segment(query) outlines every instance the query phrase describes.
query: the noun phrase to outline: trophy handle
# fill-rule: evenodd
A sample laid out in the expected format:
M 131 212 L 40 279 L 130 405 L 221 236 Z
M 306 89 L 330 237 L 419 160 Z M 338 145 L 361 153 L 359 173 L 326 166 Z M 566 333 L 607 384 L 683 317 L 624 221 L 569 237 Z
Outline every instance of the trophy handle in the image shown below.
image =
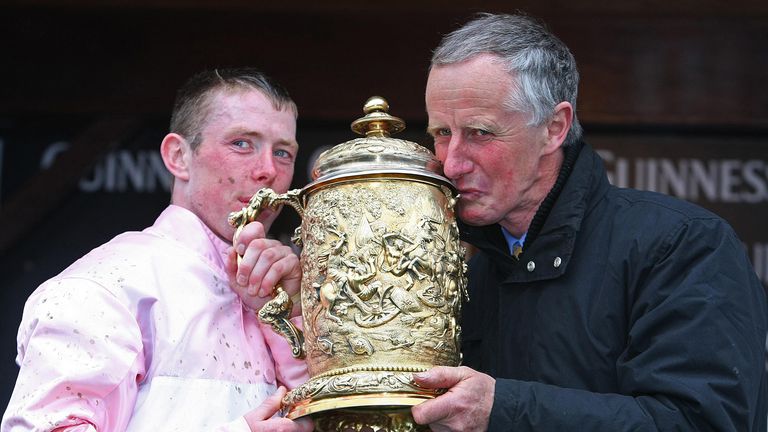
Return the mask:
M 284 194 L 278 194 L 269 188 L 263 188 L 256 192 L 249 201 L 248 205 L 244 207 L 240 210 L 229 214 L 228 219 L 229 224 L 237 229 L 233 237 L 233 243 L 234 243 L 245 225 L 255 220 L 265 208 L 277 209 L 277 207 L 284 204 L 288 204 L 296 210 L 299 216 L 303 218 L 304 208 L 302 201 L 301 189 L 296 189 L 290 190 Z M 292 239 L 299 246 L 301 246 L 299 234 L 300 226 Z
M 293 358 L 304 358 L 303 344 L 304 340 L 303 333 L 287 318 L 293 306 L 293 302 L 287 292 L 284 291 L 280 285 L 276 285 L 274 293 L 274 298 L 266 303 L 258 312 L 258 317 L 260 321 L 271 326 L 274 331 L 283 336 L 291 346 Z
M 303 334 L 288 318 L 294 302 L 279 284 L 274 289 L 274 297 L 259 310 L 258 315 L 260 321 L 271 326 L 273 330 L 287 339 L 292 349 L 292 355 L 296 358 L 304 358 L 303 343 Z M 301 200 L 301 189 L 291 190 L 284 194 L 278 194 L 269 188 L 262 188 L 249 201 L 248 205 L 239 211 L 230 213 L 228 221 L 236 230 L 232 240 L 235 244 L 240 233 L 247 224 L 255 220 L 264 209 L 268 207 L 274 209 L 283 204 L 287 204 L 294 208 L 302 218 L 304 209 Z M 300 226 L 292 239 L 300 247 Z M 238 254 L 237 260 L 239 264 L 242 257 Z

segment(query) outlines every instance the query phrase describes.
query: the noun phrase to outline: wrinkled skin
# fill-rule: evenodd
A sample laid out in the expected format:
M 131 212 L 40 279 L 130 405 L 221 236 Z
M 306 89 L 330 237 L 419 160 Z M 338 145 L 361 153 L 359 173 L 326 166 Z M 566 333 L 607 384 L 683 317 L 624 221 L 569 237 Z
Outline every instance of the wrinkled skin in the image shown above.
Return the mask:
M 487 429 L 494 396 L 495 380 L 491 377 L 466 367 L 445 367 L 441 366 L 433 368 L 426 372 L 414 374 L 414 383 L 426 388 L 449 388 L 446 393 L 434 399 L 428 400 L 412 408 L 412 414 L 416 422 L 420 424 L 428 424 L 433 432 L 456 431 L 483 431 Z

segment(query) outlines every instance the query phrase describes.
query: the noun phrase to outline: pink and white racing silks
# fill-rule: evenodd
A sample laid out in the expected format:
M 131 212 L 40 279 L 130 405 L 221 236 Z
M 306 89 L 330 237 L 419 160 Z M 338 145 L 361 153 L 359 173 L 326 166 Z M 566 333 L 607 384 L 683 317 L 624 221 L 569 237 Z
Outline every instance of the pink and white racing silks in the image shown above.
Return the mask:
M 1 432 L 34 431 L 249 431 L 243 415 L 260 404 L 280 383 L 291 389 L 307 380 L 305 363 L 292 357 L 288 343 L 241 306 L 238 296 L 230 289 L 224 267 L 227 244 L 215 235 L 192 212 L 172 204 L 160 215 L 154 225 L 141 232 L 126 232 L 90 252 L 57 276 L 42 284 L 28 299 L 19 331 L 17 364 L 21 365 L 17 383 L 0 427 Z

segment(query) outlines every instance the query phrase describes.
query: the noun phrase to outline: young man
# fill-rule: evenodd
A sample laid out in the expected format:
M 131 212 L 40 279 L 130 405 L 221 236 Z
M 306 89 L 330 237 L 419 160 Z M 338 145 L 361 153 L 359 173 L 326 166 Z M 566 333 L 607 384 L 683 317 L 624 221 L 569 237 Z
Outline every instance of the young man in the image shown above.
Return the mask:
M 174 180 L 170 206 L 145 231 L 124 233 L 86 255 L 63 272 L 40 286 L 27 302 L 18 336 L 19 377 L 1 427 L 3 432 L 30 430 L 81 431 L 217 430 L 224 431 L 311 431 L 309 420 L 270 419 L 277 411 L 286 386 L 296 386 L 307 379 L 304 362 L 291 357 L 289 344 L 267 326 L 259 323 L 253 310 L 265 302 L 278 280 L 288 292 L 296 293 L 301 275 L 297 258 L 288 247 L 264 237 L 276 215 L 270 211 L 241 231 L 236 248 L 243 258 L 239 266 L 231 243 L 235 229 L 227 224 L 228 214 L 245 206 L 253 193 L 264 187 L 286 192 L 291 182 L 298 145 L 295 138 L 297 108 L 284 89 L 254 69 L 212 70 L 195 75 L 179 90 L 171 122 L 171 131 L 161 142 L 161 155 Z
M 463 238 L 480 249 L 469 265 L 470 302 L 464 308 L 462 351 L 466 367 L 440 367 L 414 377 L 420 386 L 449 389 L 445 394 L 412 408 L 415 420 L 437 431 L 493 430 L 498 431 L 766 431 L 766 375 L 763 358 L 767 324 L 766 297 L 738 238 L 724 220 L 694 205 L 659 194 L 617 188 L 609 185 L 602 161 L 582 139 L 575 113 L 578 79 L 575 60 L 566 46 L 537 22 L 525 16 L 483 15 L 445 37 L 434 53 L 426 90 L 429 130 L 445 172 L 461 192 L 458 208 Z

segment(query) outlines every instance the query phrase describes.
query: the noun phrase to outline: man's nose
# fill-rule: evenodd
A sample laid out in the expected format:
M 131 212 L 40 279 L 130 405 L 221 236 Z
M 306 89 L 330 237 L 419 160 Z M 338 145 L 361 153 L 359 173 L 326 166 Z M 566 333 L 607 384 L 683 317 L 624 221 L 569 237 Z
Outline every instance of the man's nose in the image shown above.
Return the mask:
M 473 166 L 465 151 L 465 144 L 459 135 L 454 135 L 451 138 L 444 155 L 443 166 L 444 174 L 450 179 L 454 180 L 470 172 Z
M 275 179 L 277 172 L 276 163 L 271 153 L 261 154 L 251 170 L 251 176 L 253 180 L 259 183 L 270 184 Z

